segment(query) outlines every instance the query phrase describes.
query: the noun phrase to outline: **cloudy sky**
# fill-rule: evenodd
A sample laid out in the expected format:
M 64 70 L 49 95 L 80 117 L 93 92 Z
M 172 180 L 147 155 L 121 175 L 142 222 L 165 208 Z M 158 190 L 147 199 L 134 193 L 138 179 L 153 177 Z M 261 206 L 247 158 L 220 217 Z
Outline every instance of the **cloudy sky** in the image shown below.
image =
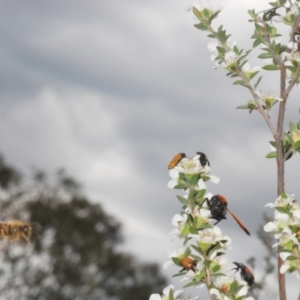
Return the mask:
M 211 173 L 220 177 L 221 181 L 218 185 L 209 185 L 209 192 L 225 195 L 229 202 L 229 208 L 240 217 L 252 233 L 251 237 L 246 236 L 230 217 L 220 225 L 224 233 L 232 237 L 234 243 L 227 259 L 243 262 L 250 256 L 256 256 L 260 261 L 265 251 L 254 234 L 261 222 L 265 204 L 276 198 L 276 176 L 275 161 L 265 159 L 271 137 L 267 127 L 260 115 L 234 109 L 252 99 L 245 88 L 233 86 L 223 70 L 214 70 L 207 47 L 209 40 L 204 33 L 194 28 L 196 20 L 188 9 L 190 2 L 183 0 L 164 0 L 140 1 L 136 0 L 86 1 L 11 1 L 0 0 L 0 67 L 0 150 L 8 161 L 26 173 L 33 165 L 53 174 L 56 169 L 63 167 L 84 185 L 86 193 L 95 201 L 100 201 L 106 210 L 124 223 L 125 247 L 142 259 L 164 263 L 167 252 L 179 246 L 169 240 L 168 233 L 172 229 L 171 218 L 181 207 L 175 196 L 176 192 L 167 188 L 168 176 L 167 164 L 175 153 L 184 152 L 191 156 L 200 151 L 207 153 L 211 163 Z M 269 8 L 267 1 L 239 1 L 219 0 L 224 9 L 216 25 L 223 23 L 242 48 L 247 49 L 252 45 L 252 24 L 248 22 L 247 9 L 254 8 L 258 11 Z M 299 194 L 299 156 L 287 162 L 287 193 Z M 291 118 L 296 122 L 298 117 L 296 100 L 300 90 L 295 90 L 291 95 L 286 124 Z M 278 91 L 278 74 L 267 74 L 261 85 L 261 89 Z M 258 62 L 253 54 L 254 65 Z M 259 279 L 259 268 L 255 272 Z

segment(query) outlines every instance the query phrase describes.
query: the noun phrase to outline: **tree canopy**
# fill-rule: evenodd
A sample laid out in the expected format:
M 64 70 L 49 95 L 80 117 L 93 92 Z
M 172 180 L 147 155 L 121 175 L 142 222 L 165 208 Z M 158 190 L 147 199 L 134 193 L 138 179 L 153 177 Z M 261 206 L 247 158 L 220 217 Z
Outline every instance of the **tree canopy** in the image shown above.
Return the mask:
M 151 293 L 161 290 L 166 284 L 166 280 L 159 270 L 158 264 L 150 263 L 141 263 L 131 254 L 121 252 L 118 247 L 123 240 L 121 232 L 121 224 L 112 216 L 106 213 L 99 203 L 93 203 L 83 194 L 79 183 L 62 171 L 58 171 L 55 183 L 50 183 L 45 173 L 35 170 L 31 180 L 25 177 L 13 167 L 8 165 L 0 156 L 0 182 L 1 190 L 0 201 L 2 208 L 1 213 L 7 217 L 26 221 L 32 223 L 34 231 L 32 241 L 27 246 L 25 241 L 18 243 L 7 242 L 5 238 L 1 241 L 0 258 L 1 262 L 0 273 L 0 299 L 35 299 L 42 300 L 47 299 L 64 300 L 89 299 L 139 300 L 148 299 Z

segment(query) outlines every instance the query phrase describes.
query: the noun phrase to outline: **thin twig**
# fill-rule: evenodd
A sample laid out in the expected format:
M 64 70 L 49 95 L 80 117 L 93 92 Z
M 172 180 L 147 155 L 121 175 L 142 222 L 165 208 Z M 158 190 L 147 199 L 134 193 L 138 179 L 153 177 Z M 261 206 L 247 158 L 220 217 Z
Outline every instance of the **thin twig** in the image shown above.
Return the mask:
M 216 299 L 215 295 L 210 294 L 209 289 L 209 288 L 211 284 L 211 275 L 207 267 L 206 269 L 206 287 L 207 285 L 208 292 L 210 296 L 211 300 L 216 300 Z

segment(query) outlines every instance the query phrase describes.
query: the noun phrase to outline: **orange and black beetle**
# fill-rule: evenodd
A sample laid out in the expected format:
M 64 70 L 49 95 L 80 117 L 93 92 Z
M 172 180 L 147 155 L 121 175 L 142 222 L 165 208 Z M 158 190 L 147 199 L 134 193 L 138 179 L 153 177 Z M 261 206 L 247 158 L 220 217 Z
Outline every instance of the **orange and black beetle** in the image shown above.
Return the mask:
M 254 283 L 254 276 L 252 272 L 248 267 L 241 263 L 235 262 L 233 262 L 237 267 L 233 269 L 237 271 L 236 272 L 240 270 L 240 274 L 242 279 L 247 282 L 250 287 L 252 287 Z

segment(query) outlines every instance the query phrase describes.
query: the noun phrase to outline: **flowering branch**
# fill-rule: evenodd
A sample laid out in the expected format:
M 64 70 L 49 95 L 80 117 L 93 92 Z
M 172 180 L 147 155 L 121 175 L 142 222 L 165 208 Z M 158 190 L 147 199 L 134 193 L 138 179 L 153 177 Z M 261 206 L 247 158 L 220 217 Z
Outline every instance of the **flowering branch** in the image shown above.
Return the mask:
M 253 46 L 262 45 L 263 53 L 258 57 L 270 62 L 262 68 L 268 71 L 280 70 L 280 98 L 275 97 L 273 93 L 268 92 L 264 94 L 259 93 L 256 89 L 262 77 L 261 76 L 253 86 L 250 81 L 258 74 L 260 67 L 251 68 L 246 59 L 251 50 L 244 52 L 238 49 L 235 42 L 230 42 L 229 37 L 221 25 L 217 31 L 213 30 L 211 24 L 220 11 L 211 15 L 205 13 L 205 7 L 193 8 L 193 12 L 201 23 L 194 26 L 197 28 L 209 32 L 209 37 L 214 38 L 219 42 L 215 45 L 209 45 L 209 50 L 213 52 L 211 59 L 216 61 L 215 66 L 218 68 L 222 67 L 229 72 L 229 77 L 238 77 L 242 80 L 235 81 L 234 83 L 248 88 L 254 100 L 250 100 L 247 104 L 237 107 L 240 109 L 248 109 L 250 113 L 255 109 L 262 115 L 271 131 L 275 141 L 272 145 L 276 147 L 276 151 L 268 154 L 267 157 L 276 157 L 277 163 L 277 192 L 280 196 L 284 191 L 285 182 L 284 177 L 284 166 L 285 160 L 289 159 L 295 151 L 299 151 L 300 142 L 296 138 L 300 133 L 300 127 L 291 124 L 291 130 L 283 136 L 283 124 L 287 100 L 290 92 L 294 86 L 300 82 L 300 17 L 298 1 L 293 1 L 279 0 L 270 4 L 274 7 L 269 10 L 264 11 L 263 14 L 257 13 L 253 10 L 248 11 L 252 19 L 249 21 L 254 22 L 255 28 L 253 36 L 254 42 Z M 270 24 L 271 21 L 278 22 L 282 22 L 286 25 L 291 27 L 291 33 L 290 42 L 287 46 L 281 43 L 276 27 Z M 280 272 L 284 264 L 281 256 L 278 256 L 278 280 L 281 300 L 286 300 L 285 281 L 283 272 Z M 270 118 L 269 112 L 278 101 L 280 101 L 278 112 L 276 129 Z M 286 88 L 287 79 L 290 83 Z M 279 252 L 282 246 L 280 244 Z
M 295 152 L 300 152 L 300 121 L 296 125 L 291 121 L 289 131 L 284 132 L 283 128 L 286 106 L 289 95 L 294 86 L 300 84 L 300 0 L 278 0 L 269 4 L 273 7 L 257 14 L 254 9 L 248 11 L 255 28 L 252 36 L 254 48 L 260 45 L 262 53 L 258 56 L 266 64 L 261 67 L 251 67 L 247 58 L 252 49 L 245 51 L 240 49 L 220 25 L 216 31 L 211 24 L 221 11 L 220 6 L 204 2 L 198 6 L 193 6 L 193 12 L 200 22 L 194 26 L 198 29 L 208 32 L 208 37 L 215 39 L 215 43 L 209 43 L 208 50 L 212 52 L 211 59 L 215 61 L 215 68 L 224 68 L 230 78 L 239 78 L 233 84 L 242 86 L 248 89 L 253 99 L 236 108 L 241 109 L 247 109 L 251 113 L 255 111 L 259 112 L 266 122 L 273 136 L 274 141 L 269 141 L 274 150 L 267 154 L 266 158 L 276 158 L 277 166 L 277 191 L 278 197 L 274 204 L 267 205 L 275 208 L 274 221 L 265 225 L 264 230 L 273 233 L 278 242 L 274 246 L 278 247 L 278 280 L 280 300 L 286 300 L 285 273 L 295 273 L 300 280 L 300 205 L 294 200 L 293 195 L 285 194 L 285 184 L 284 171 L 285 161 L 291 158 Z M 206 183 L 210 181 L 215 183 L 219 181 L 218 177 L 210 175 L 210 165 L 205 153 L 198 152 L 194 157 L 189 158 L 183 153 L 177 154 L 171 161 L 169 165 L 171 180 L 167 185 L 171 188 L 183 190 L 185 194 L 176 196 L 183 206 L 181 213 L 174 216 L 172 222 L 175 228 L 170 234 L 172 239 L 177 238 L 183 240 L 183 247 L 170 253 L 170 261 L 166 262 L 164 268 L 173 265 L 183 269 L 173 276 L 183 276 L 182 281 L 188 281 L 184 287 L 203 285 L 207 287 L 212 300 L 225 299 L 254 299 L 247 296 L 248 290 L 254 283 L 254 276 L 250 269 L 241 263 L 234 262 L 236 271 L 240 271 L 241 280 L 230 278 L 226 274 L 224 257 L 231 242 L 230 238 L 222 235 L 220 228 L 215 225 L 225 218 L 227 210 L 246 233 L 250 234 L 238 218 L 228 210 L 226 198 L 220 195 L 213 195 L 207 192 Z M 258 90 L 262 75 L 252 84 L 253 79 L 257 76 L 262 69 L 268 71 L 280 71 L 280 97 L 276 97 L 275 92 Z M 272 22 L 281 22 L 289 27 L 291 34 L 287 45 L 281 42 L 279 32 Z M 178 296 L 170 286 L 160 297 L 151 295 L 150 300 L 174 300 Z M 269 112 L 278 106 L 277 125 L 273 124 Z

